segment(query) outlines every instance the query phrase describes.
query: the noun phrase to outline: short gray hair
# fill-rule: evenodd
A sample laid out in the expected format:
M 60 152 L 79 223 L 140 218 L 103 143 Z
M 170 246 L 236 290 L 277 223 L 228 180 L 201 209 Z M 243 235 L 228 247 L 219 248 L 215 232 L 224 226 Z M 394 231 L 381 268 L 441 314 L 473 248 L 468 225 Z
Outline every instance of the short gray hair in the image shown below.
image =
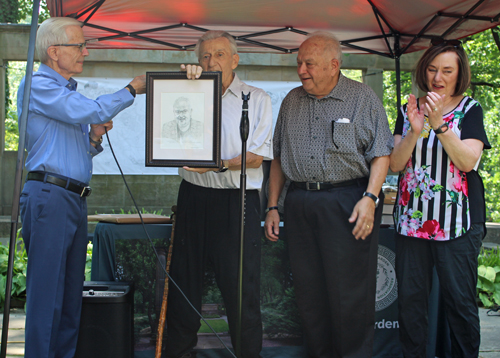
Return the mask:
M 341 45 L 339 41 L 336 36 L 331 33 L 327 31 L 318 31 L 308 34 L 306 41 L 307 40 L 314 38 L 322 39 L 326 44 L 325 49 L 333 52 L 334 58 L 338 60 L 340 67 L 342 64 L 342 52 Z
M 225 38 L 230 42 L 231 55 L 237 54 L 237 45 L 235 40 L 233 36 L 226 32 L 222 31 L 213 30 L 207 32 L 201 36 L 198 40 L 194 50 L 199 62 L 202 54 L 200 52 L 201 48 L 201 44 L 205 41 L 221 38 Z
M 73 18 L 67 17 L 53 17 L 44 21 L 40 26 L 37 33 L 36 44 L 36 49 L 39 60 L 45 64 L 48 62 L 49 58 L 47 51 L 49 47 L 55 44 L 62 44 L 67 43 L 68 39 L 66 28 L 70 26 L 77 26 L 82 27 L 83 23 Z

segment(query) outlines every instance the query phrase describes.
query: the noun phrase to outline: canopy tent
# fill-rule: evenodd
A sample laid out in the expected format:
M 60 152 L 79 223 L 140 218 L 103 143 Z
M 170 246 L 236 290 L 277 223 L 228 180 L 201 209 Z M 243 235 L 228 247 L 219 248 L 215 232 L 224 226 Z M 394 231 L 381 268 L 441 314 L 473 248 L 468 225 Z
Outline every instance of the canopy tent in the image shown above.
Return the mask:
M 296 52 L 305 35 L 316 30 L 327 30 L 335 34 L 343 46 L 343 51 L 350 53 L 371 53 L 395 59 L 396 77 L 397 107 L 401 106 L 400 93 L 400 57 L 405 53 L 427 49 L 432 38 L 462 38 L 498 25 L 500 18 L 500 1 L 496 0 L 294 0 L 185 0 L 181 1 L 135 0 L 47 0 L 51 16 L 72 16 L 84 22 L 84 34 L 89 43 L 89 48 L 108 48 L 182 50 L 193 49 L 202 32 L 215 29 L 227 31 L 236 38 L 239 52 L 262 52 L 291 53 Z
M 405 53 L 422 50 L 428 47 L 431 38 L 462 38 L 498 25 L 500 17 L 500 0 L 279 0 L 183 0 L 179 1 L 155 0 L 47 0 L 51 16 L 72 16 L 84 22 L 84 34 L 89 43 L 88 48 L 185 50 L 192 49 L 201 32 L 214 29 L 227 31 L 237 39 L 239 52 L 258 52 L 295 53 L 306 34 L 318 30 L 327 30 L 337 35 L 343 46 L 343 51 L 351 53 L 372 53 L 396 59 L 397 86 L 399 95 L 399 58 Z M 28 103 L 33 64 L 39 0 L 34 0 L 23 110 L 20 120 L 20 135 L 12 212 L 10 242 L 0 357 L 6 357 L 6 349 L 12 281 L 12 271 L 18 218 L 20 190 L 24 157 L 24 146 Z
M 51 16 L 72 16 L 84 22 L 85 38 L 95 40 L 89 44 L 89 48 L 161 49 L 180 50 L 192 49 L 201 32 L 213 29 L 225 30 L 236 37 L 240 52 L 265 52 L 292 53 L 297 51 L 306 34 L 318 30 L 328 30 L 337 35 L 347 53 L 373 53 L 397 59 L 404 53 L 426 49 L 429 45 L 429 39 L 437 37 L 450 38 L 462 38 L 497 25 L 500 17 L 500 0 L 415 0 L 411 1 L 393 0 L 198 0 L 169 1 L 147 0 L 47 0 Z

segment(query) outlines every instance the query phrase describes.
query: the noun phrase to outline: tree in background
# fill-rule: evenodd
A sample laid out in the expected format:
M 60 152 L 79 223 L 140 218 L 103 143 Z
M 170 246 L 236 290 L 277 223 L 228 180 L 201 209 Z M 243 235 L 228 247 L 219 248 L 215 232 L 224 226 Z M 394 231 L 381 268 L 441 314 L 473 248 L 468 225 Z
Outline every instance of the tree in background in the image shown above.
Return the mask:
M 484 152 L 482 158 L 479 170 L 485 185 L 485 192 L 488 221 L 500 222 L 500 193 L 499 189 L 500 179 L 500 129 L 498 122 L 500 107 L 500 65 L 498 61 L 500 54 L 500 27 L 496 27 L 488 31 L 480 33 L 465 39 L 464 46 L 468 54 L 471 63 L 472 77 L 470 95 L 477 100 L 482 106 L 485 114 L 484 118 L 484 122 L 488 138 L 493 148 Z
M 5 150 L 17 150 L 18 143 L 17 98 L 17 89 L 25 71 L 25 63 L 4 61 L 4 65 L 6 69 L 5 84 Z M 33 4 L 33 0 L 0 0 L 0 23 L 31 23 L 31 19 Z M 47 5 L 46 0 L 41 0 L 40 4 L 39 23 L 50 17 Z

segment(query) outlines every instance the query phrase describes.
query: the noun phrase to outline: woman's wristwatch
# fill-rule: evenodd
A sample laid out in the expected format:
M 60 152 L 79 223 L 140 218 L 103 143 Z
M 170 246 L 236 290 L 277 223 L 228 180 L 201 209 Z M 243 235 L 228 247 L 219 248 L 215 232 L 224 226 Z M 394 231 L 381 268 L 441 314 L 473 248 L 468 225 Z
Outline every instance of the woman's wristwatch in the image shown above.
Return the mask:
M 436 129 L 433 131 L 437 134 L 441 134 L 446 132 L 449 128 L 449 126 L 447 122 L 445 122 Z

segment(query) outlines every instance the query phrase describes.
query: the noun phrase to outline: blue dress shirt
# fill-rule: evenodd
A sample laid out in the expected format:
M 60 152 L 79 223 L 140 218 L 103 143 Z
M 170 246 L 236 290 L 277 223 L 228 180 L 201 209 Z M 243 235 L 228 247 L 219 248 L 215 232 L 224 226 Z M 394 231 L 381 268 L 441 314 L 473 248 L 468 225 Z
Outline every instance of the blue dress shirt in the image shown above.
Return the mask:
M 108 122 L 124 109 L 133 104 L 134 98 L 125 88 L 113 94 L 100 96 L 95 100 L 90 99 L 75 91 L 78 83 L 72 78 L 67 80 L 51 68 L 41 63 L 38 71 L 33 74 L 26 135 L 26 149 L 28 153 L 26 164 L 27 171 L 46 171 L 62 175 L 89 184 L 92 174 L 92 157 L 102 151 L 102 147 L 94 148 L 89 141 L 89 125 Z M 18 118 L 21 118 L 25 78 L 23 78 L 18 91 Z

